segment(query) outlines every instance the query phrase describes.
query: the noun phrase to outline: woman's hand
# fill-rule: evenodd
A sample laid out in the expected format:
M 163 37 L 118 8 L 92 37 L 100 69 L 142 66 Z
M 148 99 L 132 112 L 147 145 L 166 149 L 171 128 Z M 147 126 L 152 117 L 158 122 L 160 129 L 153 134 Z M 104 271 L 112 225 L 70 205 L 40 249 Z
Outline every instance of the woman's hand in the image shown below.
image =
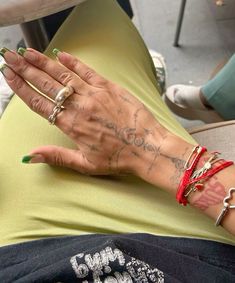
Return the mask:
M 69 167 L 82 173 L 94 175 L 99 174 L 109 174 L 132 173 L 153 184 L 162 188 L 175 195 L 183 172 L 185 163 L 194 146 L 167 131 L 153 116 L 142 103 L 126 90 L 102 77 L 73 56 L 63 52 L 57 52 L 58 62 L 52 60 L 32 49 L 27 49 L 22 56 L 14 52 L 5 50 L 4 57 L 8 65 L 1 69 L 9 85 L 24 102 L 34 111 L 47 119 L 51 115 L 55 104 L 49 98 L 53 100 L 61 89 L 65 86 L 71 86 L 75 92 L 66 99 L 63 105 L 65 109 L 56 116 L 56 125 L 76 143 L 77 149 L 71 149 L 55 146 L 44 146 L 31 151 L 30 162 L 35 163 L 42 162 L 54 165 Z M 234 187 L 233 177 L 235 168 L 232 166 L 216 175 L 217 180 L 224 190 L 225 195 L 229 188 Z M 224 196 L 216 194 L 217 203 L 202 211 L 215 220 L 220 213 Z M 209 182 L 205 181 L 203 193 L 197 191 L 189 202 L 193 205 L 198 207 L 198 202 L 205 202 L 211 188 Z M 234 235 L 234 216 L 231 212 L 223 221 L 223 226 Z M 40 94 L 33 88 L 26 81 L 45 94 L 48 98 Z
M 21 52 L 22 56 L 12 51 L 5 51 L 4 57 L 8 66 L 4 66 L 3 73 L 9 85 L 18 96 L 34 111 L 47 119 L 53 111 L 54 103 L 40 94 L 25 81 L 28 82 L 51 99 L 55 98 L 58 92 L 65 86 L 72 86 L 74 92 L 62 105 L 66 108 L 58 114 L 55 124 L 59 128 L 73 140 L 77 146 L 76 150 L 55 146 L 43 146 L 32 150 L 28 159 L 33 163 L 42 162 L 54 165 L 69 167 L 82 173 L 94 175 L 101 174 L 133 173 L 139 175 L 148 174 L 156 164 L 161 153 L 163 142 L 169 134 L 167 130 L 161 126 L 143 104 L 126 90 L 102 77 L 79 60 L 67 53 L 56 50 L 58 61 L 55 61 L 32 49 Z M 145 167 L 143 173 L 143 162 Z
M 65 109 L 59 113 L 56 119 L 56 125 L 76 143 L 77 149 L 71 149 L 55 146 L 45 146 L 32 150 L 30 159 L 32 163 L 44 162 L 49 164 L 68 167 L 80 172 L 93 175 L 106 174 L 132 173 L 153 184 L 161 187 L 171 193 L 175 194 L 183 172 L 185 163 L 194 146 L 167 131 L 153 116 L 142 103 L 126 90 L 102 77 L 73 56 L 63 52 L 56 52 L 59 62 L 54 61 L 32 49 L 27 49 L 22 56 L 14 52 L 4 49 L 4 57 L 7 63 L 1 69 L 9 85 L 24 102 L 34 111 L 47 119 L 51 115 L 55 105 L 52 101 L 64 86 L 71 86 L 75 92 L 66 99 L 63 105 Z M 235 168 L 232 166 L 217 175 L 217 183 L 221 182 L 226 194 L 229 188 L 234 186 L 233 178 Z M 216 198 L 218 202 L 216 205 L 210 205 L 204 212 L 215 220 L 220 212 L 223 198 L 219 199 L 219 194 Z M 192 205 L 201 200 L 207 199 L 207 193 L 210 189 L 210 184 L 205 180 L 203 193 L 196 192 L 193 199 L 189 200 Z M 223 222 L 223 226 L 235 236 L 233 214 L 229 214 Z M 47 97 L 41 95 L 33 88 L 26 81 L 35 87 Z M 208 152 L 207 158 L 211 157 Z

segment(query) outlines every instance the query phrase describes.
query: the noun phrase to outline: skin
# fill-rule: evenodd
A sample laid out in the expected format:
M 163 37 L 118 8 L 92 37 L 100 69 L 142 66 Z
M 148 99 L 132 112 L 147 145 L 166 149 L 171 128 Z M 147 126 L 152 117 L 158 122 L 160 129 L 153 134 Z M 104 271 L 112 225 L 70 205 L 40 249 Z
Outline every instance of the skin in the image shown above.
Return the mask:
M 179 182 L 184 171 L 184 165 L 194 146 L 171 133 L 159 123 L 144 105 L 126 90 L 102 77 L 79 60 L 66 52 L 57 52 L 57 62 L 32 49 L 27 49 L 22 56 L 12 51 L 7 51 L 4 55 L 7 65 L 4 69 L 3 73 L 9 85 L 16 94 L 35 112 L 47 119 L 52 112 L 54 105 L 49 99 L 53 99 L 63 86 L 73 86 L 74 92 L 64 103 L 65 110 L 58 114 L 55 125 L 67 135 L 77 146 L 77 150 L 53 146 L 43 146 L 32 150 L 30 154 L 32 156 L 31 163 L 47 163 L 52 165 L 68 167 L 81 173 L 92 175 L 127 174 L 133 174 L 152 184 L 162 188 L 175 196 Z M 218 216 L 223 206 L 222 202 L 230 187 L 235 186 L 235 166 L 230 166 L 205 182 L 203 192 L 197 191 L 189 196 L 190 203 L 215 220 Z M 235 235 L 234 219 L 235 213 L 231 210 L 222 223 L 225 228 Z M 43 97 L 25 82 L 28 81 L 49 98 Z M 212 154 L 206 152 L 203 157 L 206 161 Z

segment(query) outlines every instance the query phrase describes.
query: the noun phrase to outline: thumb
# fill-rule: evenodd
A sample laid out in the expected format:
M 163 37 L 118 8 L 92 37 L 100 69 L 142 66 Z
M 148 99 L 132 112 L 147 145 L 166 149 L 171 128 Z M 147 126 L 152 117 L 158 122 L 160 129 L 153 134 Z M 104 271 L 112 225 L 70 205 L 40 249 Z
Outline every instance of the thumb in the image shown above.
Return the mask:
M 84 171 L 85 158 L 83 154 L 78 150 L 75 150 L 57 146 L 51 145 L 47 145 L 49 146 L 43 146 L 32 150 L 30 154 L 25 156 L 22 158 L 22 162 L 27 164 L 36 163 L 45 163 L 58 166 L 71 168 L 78 171 Z

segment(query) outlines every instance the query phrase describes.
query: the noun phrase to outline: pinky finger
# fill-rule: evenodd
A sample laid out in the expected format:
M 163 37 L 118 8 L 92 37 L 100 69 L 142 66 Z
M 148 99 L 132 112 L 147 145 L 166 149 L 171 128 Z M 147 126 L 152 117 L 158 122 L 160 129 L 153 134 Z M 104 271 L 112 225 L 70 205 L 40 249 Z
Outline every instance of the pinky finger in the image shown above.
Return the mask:
M 29 108 L 38 114 L 45 118 L 48 118 L 53 108 L 53 103 L 51 102 L 45 97 L 41 95 L 35 90 L 24 80 L 18 75 L 8 66 L 4 63 L 0 68 L 0 70 L 5 78 L 6 81 L 11 89 L 29 106 Z

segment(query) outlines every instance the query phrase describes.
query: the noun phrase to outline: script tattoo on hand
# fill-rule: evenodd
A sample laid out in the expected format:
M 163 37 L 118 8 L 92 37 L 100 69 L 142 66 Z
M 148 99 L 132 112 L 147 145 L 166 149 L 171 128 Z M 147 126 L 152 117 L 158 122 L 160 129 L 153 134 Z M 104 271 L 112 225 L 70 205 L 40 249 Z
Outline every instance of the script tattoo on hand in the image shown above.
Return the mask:
M 124 127 L 118 128 L 117 124 L 112 122 L 107 121 L 107 120 L 97 116 L 93 116 L 92 118 L 97 121 L 105 127 L 113 131 L 115 136 L 120 140 L 121 140 L 123 144 L 127 146 L 129 145 L 133 145 L 138 148 L 142 148 L 145 152 L 150 152 L 153 156 L 152 160 L 147 170 L 148 174 L 150 172 L 157 158 L 160 154 L 160 148 L 149 142 L 143 137 L 138 135 L 137 132 L 136 128 L 126 127 Z M 120 149 L 115 151 L 109 158 L 109 167 L 111 171 L 111 165 L 115 159 L 116 167 L 117 169 L 118 167 L 118 162 L 121 151 L 124 150 L 125 146 Z M 138 156 L 138 155 L 135 151 L 135 156 L 139 157 Z M 132 153 L 133 155 L 133 150 Z

